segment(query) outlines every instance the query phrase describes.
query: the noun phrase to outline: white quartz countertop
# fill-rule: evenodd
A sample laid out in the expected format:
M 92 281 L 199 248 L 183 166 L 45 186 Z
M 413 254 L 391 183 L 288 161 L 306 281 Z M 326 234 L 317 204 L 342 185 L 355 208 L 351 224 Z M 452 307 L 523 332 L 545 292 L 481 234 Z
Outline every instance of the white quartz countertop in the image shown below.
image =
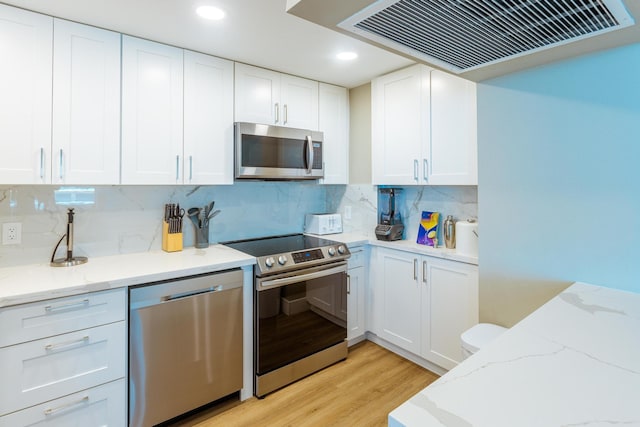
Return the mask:
M 476 427 L 527 426 L 640 426 L 640 294 L 633 293 L 580 283 L 575 283 L 474 355 L 450 371 L 389 414 L 389 426 L 472 426 Z
M 0 307 L 71 295 L 116 288 L 192 275 L 213 272 L 255 264 L 255 258 L 222 245 L 212 245 L 205 249 L 187 248 L 178 252 L 170 252 L 158 251 L 90 258 L 86 264 L 69 267 L 52 267 L 47 263 L 10 267 L 0 269 Z
M 478 257 L 472 255 L 460 253 L 453 249 L 447 249 L 443 247 L 434 248 L 426 245 L 421 245 L 409 240 L 385 241 L 381 241 L 376 239 L 375 235 L 371 236 L 357 233 L 339 233 L 334 234 L 319 236 L 331 240 L 339 241 L 345 243 L 349 247 L 355 247 L 367 244 L 415 253 L 439 258 L 448 259 L 469 264 L 478 265 Z

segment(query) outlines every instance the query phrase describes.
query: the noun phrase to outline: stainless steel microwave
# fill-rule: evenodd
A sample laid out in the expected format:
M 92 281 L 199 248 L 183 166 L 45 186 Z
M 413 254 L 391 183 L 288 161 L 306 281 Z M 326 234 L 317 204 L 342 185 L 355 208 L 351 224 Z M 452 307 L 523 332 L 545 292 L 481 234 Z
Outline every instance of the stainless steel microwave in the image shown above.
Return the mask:
M 290 180 L 319 179 L 324 177 L 323 146 L 323 132 L 316 131 L 242 122 L 235 122 L 235 179 Z

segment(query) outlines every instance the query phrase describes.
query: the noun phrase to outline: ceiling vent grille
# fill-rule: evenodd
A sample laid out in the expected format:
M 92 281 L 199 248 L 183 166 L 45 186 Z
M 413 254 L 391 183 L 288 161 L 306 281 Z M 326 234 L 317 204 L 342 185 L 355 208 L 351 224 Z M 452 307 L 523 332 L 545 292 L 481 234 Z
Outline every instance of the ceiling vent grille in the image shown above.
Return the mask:
M 455 72 L 464 72 L 530 53 L 632 25 L 633 20 L 620 0 L 382 0 L 367 7 L 338 25 L 344 29 L 422 60 L 436 64 Z

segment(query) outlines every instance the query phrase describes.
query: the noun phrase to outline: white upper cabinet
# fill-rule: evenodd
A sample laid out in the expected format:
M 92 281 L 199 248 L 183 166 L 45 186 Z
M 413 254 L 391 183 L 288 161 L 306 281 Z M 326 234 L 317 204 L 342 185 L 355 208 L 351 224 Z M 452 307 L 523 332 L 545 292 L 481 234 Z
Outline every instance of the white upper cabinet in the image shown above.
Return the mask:
M 122 52 L 122 136 L 121 183 L 141 185 L 147 184 L 166 185 L 182 183 L 183 165 L 183 50 L 162 44 L 123 35 Z
M 234 71 L 233 62 L 226 60 L 190 51 L 184 51 L 184 183 L 202 185 L 233 184 L 234 135 L 233 122 L 233 93 Z
M 372 80 L 372 167 L 374 184 L 405 185 L 477 185 L 476 91 L 475 83 L 420 65 L 416 65 Z
M 52 182 L 56 184 L 118 184 L 120 169 L 120 34 L 55 18 L 54 23 L 52 162 Z
M 244 64 L 236 63 L 235 68 L 235 121 L 275 125 L 314 130 L 318 130 L 318 82 L 284 74 Z
M 52 60 L 52 34 L 53 18 L 0 4 L 0 57 L 4 59 L 0 71 L 0 147 L 2 151 L 0 158 L 0 181 L 4 184 L 43 184 L 50 183 L 51 177 L 50 165 L 51 159 Z
M 320 83 L 319 88 L 319 128 L 323 133 L 323 153 L 325 166 L 323 184 L 348 184 L 349 178 L 349 107 L 348 92 L 346 88 Z

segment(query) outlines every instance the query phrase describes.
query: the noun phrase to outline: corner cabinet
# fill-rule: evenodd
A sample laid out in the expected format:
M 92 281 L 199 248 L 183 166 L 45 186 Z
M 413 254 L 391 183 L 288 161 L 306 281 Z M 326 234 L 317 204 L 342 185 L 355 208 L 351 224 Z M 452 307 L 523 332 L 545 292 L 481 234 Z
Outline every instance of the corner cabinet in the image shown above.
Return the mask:
M 371 294 L 372 312 L 370 330 L 384 340 L 446 369 L 451 369 L 462 360 L 460 341 L 460 334 L 478 322 L 478 277 L 477 266 L 459 262 L 430 257 L 393 249 L 374 247 L 372 258 L 372 289 Z
M 322 184 L 349 184 L 349 108 L 348 89 L 319 82 L 319 128 L 323 133 L 323 149 L 325 170 L 324 177 L 321 181 Z
M 240 63 L 235 64 L 235 121 L 248 122 L 314 130 L 318 130 L 318 82 L 298 77 Z
M 183 139 L 183 51 L 177 48 L 128 36 L 123 36 L 122 45 L 122 141 L 121 176 L 122 184 L 130 184 L 143 185 L 147 184 L 166 185 L 182 183 Z
M 422 65 L 415 65 L 372 80 L 372 162 L 373 184 L 380 185 L 477 185 L 477 149 L 476 88 L 475 83 Z

